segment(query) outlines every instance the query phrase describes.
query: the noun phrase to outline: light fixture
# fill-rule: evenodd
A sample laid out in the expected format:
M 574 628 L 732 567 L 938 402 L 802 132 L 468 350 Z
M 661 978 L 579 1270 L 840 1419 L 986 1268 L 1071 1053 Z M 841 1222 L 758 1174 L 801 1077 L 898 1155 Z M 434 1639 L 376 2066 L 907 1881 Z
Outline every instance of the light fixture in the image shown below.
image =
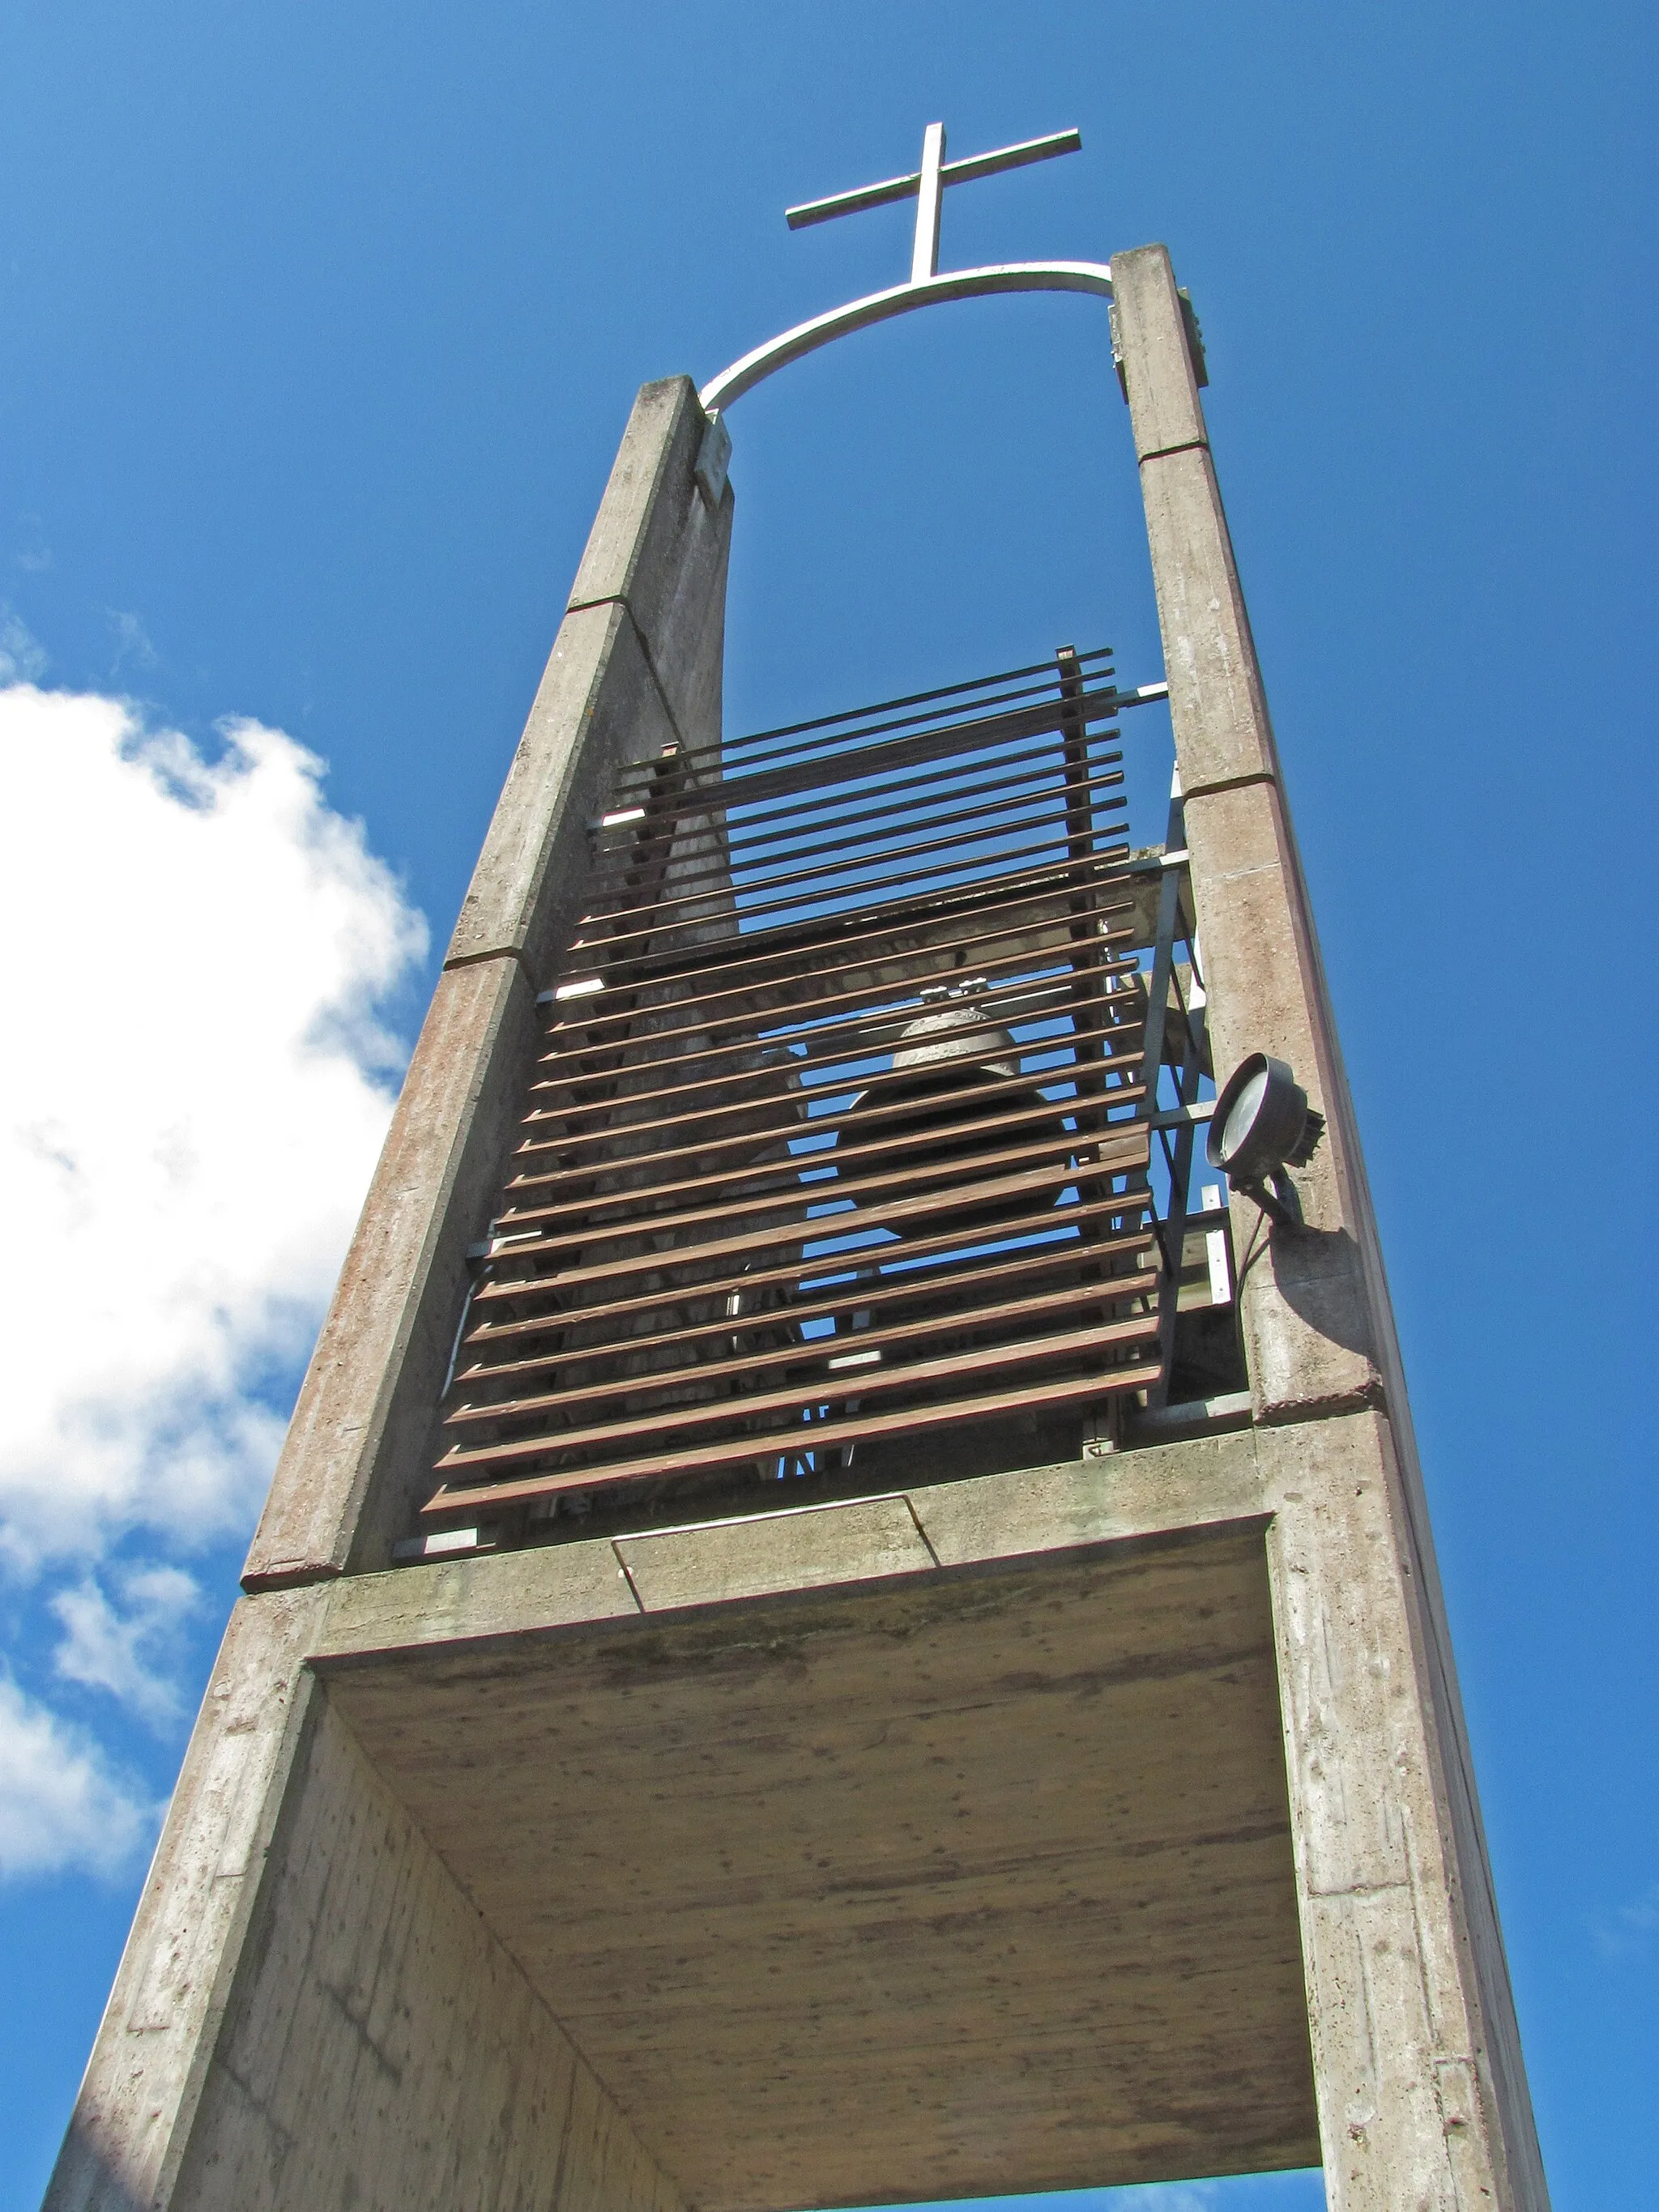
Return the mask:
M 1241 1062 L 1218 1096 L 1211 1119 L 1206 1149 L 1210 1164 L 1225 1173 L 1231 1185 L 1250 1197 L 1272 1219 L 1289 1227 L 1302 1226 L 1285 1169 L 1306 1164 L 1324 1132 L 1324 1117 L 1308 1104 L 1307 1096 L 1287 1063 L 1257 1051 Z

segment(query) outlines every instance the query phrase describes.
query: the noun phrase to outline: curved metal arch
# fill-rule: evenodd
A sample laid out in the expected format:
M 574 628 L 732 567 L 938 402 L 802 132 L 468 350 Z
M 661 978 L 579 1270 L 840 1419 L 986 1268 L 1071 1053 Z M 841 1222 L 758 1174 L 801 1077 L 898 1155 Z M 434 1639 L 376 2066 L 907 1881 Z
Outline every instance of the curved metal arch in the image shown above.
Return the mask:
M 945 301 L 996 294 L 1037 291 L 1078 292 L 1112 299 L 1110 264 L 1079 261 L 1002 264 L 947 272 L 867 295 L 792 328 L 749 353 L 716 376 L 698 395 L 703 409 L 711 414 L 730 404 L 775 371 L 841 337 L 915 309 Z

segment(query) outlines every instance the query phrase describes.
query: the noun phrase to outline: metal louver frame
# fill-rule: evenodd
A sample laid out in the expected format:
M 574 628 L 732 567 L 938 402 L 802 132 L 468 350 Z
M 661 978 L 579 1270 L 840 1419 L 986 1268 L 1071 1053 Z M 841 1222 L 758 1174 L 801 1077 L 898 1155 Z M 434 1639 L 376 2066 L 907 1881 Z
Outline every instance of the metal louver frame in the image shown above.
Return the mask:
M 1123 814 L 1116 691 L 1103 655 L 1063 653 L 1047 665 L 691 752 L 678 748 L 627 772 L 599 823 L 586 910 L 562 964 L 519 1144 L 460 1333 L 443 1417 L 450 1441 L 426 1515 L 510 1507 L 647 1480 L 737 1469 L 840 1471 L 889 1437 L 1070 1406 L 1082 1419 L 1122 1392 L 1155 1389 L 1169 1352 L 1148 1178 L 1150 1115 L 1141 1060 L 1149 1006 Z

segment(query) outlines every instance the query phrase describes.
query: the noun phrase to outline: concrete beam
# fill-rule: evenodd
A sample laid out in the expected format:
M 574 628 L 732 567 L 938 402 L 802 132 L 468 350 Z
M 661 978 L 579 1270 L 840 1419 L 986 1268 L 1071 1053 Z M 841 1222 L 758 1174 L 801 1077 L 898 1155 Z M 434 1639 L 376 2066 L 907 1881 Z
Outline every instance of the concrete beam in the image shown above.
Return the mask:
M 604 810 L 620 769 L 672 750 L 680 737 L 625 606 L 613 602 L 574 610 L 563 618 L 460 911 L 445 967 L 506 956 L 517 959 L 537 988 L 545 988 L 572 931 L 590 869 L 590 823 Z
M 1263 1504 L 1271 1512 L 1268 1549 L 1312 2034 L 1329 2203 L 1349 2212 L 1378 2212 L 1403 2204 L 1547 2207 L 1484 1841 L 1470 1816 L 1474 1800 L 1463 1745 L 1451 1739 L 1441 1655 L 1401 1582 L 1411 1576 L 1396 1515 L 1401 1486 L 1390 1423 L 1378 1413 L 1255 1431 Z
M 686 1528 L 335 1583 L 315 1660 L 328 1698 L 656 2155 L 706 2212 L 787 2212 L 790 2207 L 1098 2185 L 1307 2164 L 1317 2148 L 1265 1547 L 1243 1437 Z M 621 1559 L 645 1611 L 624 1611 L 605 1565 Z M 431 1637 L 434 1602 L 464 1634 Z
M 404 1532 L 428 1479 L 431 1427 L 468 1279 L 466 1248 L 483 1235 L 501 1182 L 501 1165 L 523 1109 L 523 1078 L 539 1030 L 532 988 L 515 959 L 499 957 L 441 973 L 331 1304 L 313 1354 L 243 1573 L 249 1591 L 295 1584 L 343 1571 L 350 1560 L 385 1560 L 393 1535 Z
M 644 646 L 669 713 L 687 746 L 711 745 L 720 737 L 725 589 L 734 501 L 728 483 L 714 507 L 693 481 L 698 454 L 708 424 L 688 378 L 673 378 L 646 385 L 639 394 L 570 594 L 571 611 L 610 604 L 624 605 Z
M 947 1569 L 1011 1562 L 1109 1543 L 1257 1524 L 1266 1514 L 1254 1440 L 1248 1430 L 1033 1469 L 907 1487 L 903 1492 L 633 1534 L 592 1539 L 350 1577 L 334 1585 L 315 1624 L 312 1656 L 320 1663 L 514 1640 L 643 1613 L 734 1604 L 787 1591 L 811 1591 Z

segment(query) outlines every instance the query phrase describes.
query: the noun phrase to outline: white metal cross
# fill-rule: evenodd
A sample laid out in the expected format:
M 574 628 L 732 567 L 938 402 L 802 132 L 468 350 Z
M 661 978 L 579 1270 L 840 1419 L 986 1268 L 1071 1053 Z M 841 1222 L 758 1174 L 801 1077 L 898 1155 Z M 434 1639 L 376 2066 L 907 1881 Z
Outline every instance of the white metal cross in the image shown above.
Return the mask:
M 945 136 L 943 123 L 930 123 L 926 129 L 920 171 L 787 210 L 785 218 L 793 229 L 913 197 L 918 200 L 910 280 L 914 285 L 937 276 L 942 193 L 944 188 L 1081 149 L 1080 132 L 1075 128 L 948 164 L 945 161 Z
M 1080 132 L 1073 129 L 951 163 L 945 161 L 945 126 L 935 122 L 926 129 L 921 170 L 787 210 L 789 227 L 797 228 L 911 197 L 918 202 L 911 268 L 906 280 L 801 322 L 742 356 L 701 388 L 700 401 L 711 417 L 707 465 L 699 458 L 700 479 L 711 500 L 723 489 L 730 440 L 720 412 L 777 370 L 837 339 L 922 307 L 984 296 L 1036 291 L 1076 293 L 1112 299 L 1110 265 L 1094 262 L 1051 261 L 1002 264 L 939 272 L 940 202 L 944 188 L 1081 149 Z

